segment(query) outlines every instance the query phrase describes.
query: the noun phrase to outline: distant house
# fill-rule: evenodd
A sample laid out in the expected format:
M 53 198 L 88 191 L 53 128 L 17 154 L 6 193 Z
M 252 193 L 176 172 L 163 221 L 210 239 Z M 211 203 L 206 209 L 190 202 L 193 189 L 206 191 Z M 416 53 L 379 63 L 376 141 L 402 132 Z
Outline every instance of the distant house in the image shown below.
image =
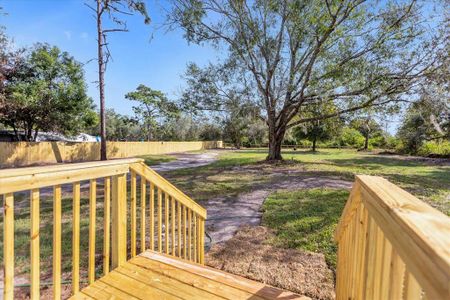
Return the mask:
M 57 133 L 41 132 L 43 133 L 38 133 L 36 140 L 37 142 L 44 141 L 50 141 L 73 142 L 97 142 L 98 138 L 94 136 L 85 133 L 81 133 L 74 137 L 67 137 Z M 25 141 L 25 133 L 19 130 L 19 138 L 18 140 L 13 130 L 0 130 L 0 142 L 10 142 Z

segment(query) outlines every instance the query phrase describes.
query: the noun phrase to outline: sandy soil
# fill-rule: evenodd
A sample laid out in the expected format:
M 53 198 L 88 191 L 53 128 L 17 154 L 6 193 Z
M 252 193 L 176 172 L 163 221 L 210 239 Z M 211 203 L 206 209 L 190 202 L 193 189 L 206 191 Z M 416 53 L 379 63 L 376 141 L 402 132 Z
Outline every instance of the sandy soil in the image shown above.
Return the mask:
M 265 241 L 270 238 L 273 234 L 270 230 L 265 227 L 259 226 L 245 226 L 240 228 L 236 235 L 224 243 L 214 245 L 210 251 L 206 254 L 206 261 L 207 265 L 235 274 L 288 290 L 316 299 L 335 299 L 333 274 L 331 270 L 328 268 L 323 254 L 300 251 L 293 249 L 287 249 L 277 248 L 266 244 Z

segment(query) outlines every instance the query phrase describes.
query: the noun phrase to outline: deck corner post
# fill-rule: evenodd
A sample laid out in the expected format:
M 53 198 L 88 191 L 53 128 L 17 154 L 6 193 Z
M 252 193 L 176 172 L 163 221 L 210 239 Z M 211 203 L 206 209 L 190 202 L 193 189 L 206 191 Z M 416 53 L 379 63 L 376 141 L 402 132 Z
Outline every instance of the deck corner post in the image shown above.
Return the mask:
M 126 233 L 127 235 L 126 195 L 127 194 L 126 187 L 126 174 L 112 176 L 112 239 L 111 243 L 112 261 L 112 269 L 113 269 L 122 265 L 126 262 L 127 252 L 127 240 Z

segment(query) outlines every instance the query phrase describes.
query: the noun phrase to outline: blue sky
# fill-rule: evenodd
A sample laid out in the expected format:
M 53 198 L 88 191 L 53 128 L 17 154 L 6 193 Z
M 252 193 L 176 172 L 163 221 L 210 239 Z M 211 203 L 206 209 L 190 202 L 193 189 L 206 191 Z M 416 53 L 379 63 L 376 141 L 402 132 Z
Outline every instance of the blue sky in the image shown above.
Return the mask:
M 149 13 L 152 19 L 151 25 L 145 25 L 142 17 L 138 15 L 126 18 L 128 22 L 129 33 L 110 33 L 108 39 L 113 59 L 108 65 L 106 77 L 106 106 L 124 114 L 132 114 L 132 103 L 124 98 L 125 93 L 133 90 L 141 83 L 164 92 L 172 99 L 176 98 L 184 84 L 181 77 L 188 62 L 195 62 L 202 66 L 210 60 L 217 60 L 218 54 L 216 50 L 206 46 L 188 45 L 180 31 L 167 32 L 163 29 L 158 29 L 165 20 L 164 2 L 149 0 L 147 4 Z M 96 62 L 90 60 L 96 57 L 96 24 L 90 9 L 83 2 L 94 4 L 94 0 L 0 0 L 0 6 L 4 8 L 7 16 L 0 16 L 0 25 L 6 26 L 6 33 L 13 38 L 16 46 L 28 46 L 38 42 L 46 42 L 70 53 L 77 60 L 83 63 L 87 63 L 84 68 L 89 88 L 88 92 L 98 106 L 99 101 L 97 87 L 95 83 L 98 75 Z

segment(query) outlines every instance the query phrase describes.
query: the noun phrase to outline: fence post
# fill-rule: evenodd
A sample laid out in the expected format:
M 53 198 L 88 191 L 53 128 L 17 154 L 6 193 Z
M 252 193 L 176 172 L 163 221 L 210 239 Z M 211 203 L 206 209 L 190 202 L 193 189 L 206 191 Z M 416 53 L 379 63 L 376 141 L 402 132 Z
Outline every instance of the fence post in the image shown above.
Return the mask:
M 112 269 L 122 265 L 126 262 L 127 252 L 127 237 L 126 239 L 127 231 L 126 200 L 126 174 L 122 174 L 113 176 L 112 181 L 112 244 L 111 242 L 112 250 Z

